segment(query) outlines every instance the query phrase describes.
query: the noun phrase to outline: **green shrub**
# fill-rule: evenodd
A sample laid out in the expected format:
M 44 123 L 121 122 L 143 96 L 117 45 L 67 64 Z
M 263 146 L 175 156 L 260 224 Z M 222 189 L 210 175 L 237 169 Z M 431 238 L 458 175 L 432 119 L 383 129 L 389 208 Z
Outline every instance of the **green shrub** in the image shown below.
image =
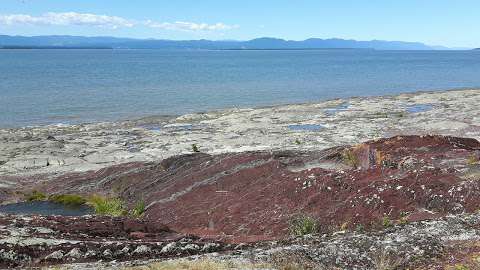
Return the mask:
M 313 218 L 309 216 L 305 215 L 299 215 L 295 217 L 290 221 L 290 233 L 295 236 L 300 236 L 317 233 L 318 231 L 318 226 L 317 221 Z
M 72 206 L 77 206 L 85 204 L 87 202 L 85 198 L 79 195 L 71 194 L 61 194 L 57 195 L 53 195 L 49 197 L 49 201 L 61 204 Z
M 303 143 L 297 138 L 296 140 L 295 138 L 295 144 L 299 145 Z
M 99 215 L 114 216 L 121 216 L 126 214 L 124 203 L 120 198 L 110 197 L 106 197 L 98 195 L 94 195 L 88 199 L 88 204 L 94 208 L 95 213 Z
M 29 202 L 36 201 L 42 201 L 46 200 L 47 196 L 43 193 L 39 191 L 35 190 L 34 190 L 30 193 L 25 195 L 25 200 Z
M 138 201 L 135 205 L 135 207 L 130 211 L 130 215 L 133 217 L 134 217 L 138 218 L 143 216 L 145 212 L 146 208 L 145 202 L 143 201 Z

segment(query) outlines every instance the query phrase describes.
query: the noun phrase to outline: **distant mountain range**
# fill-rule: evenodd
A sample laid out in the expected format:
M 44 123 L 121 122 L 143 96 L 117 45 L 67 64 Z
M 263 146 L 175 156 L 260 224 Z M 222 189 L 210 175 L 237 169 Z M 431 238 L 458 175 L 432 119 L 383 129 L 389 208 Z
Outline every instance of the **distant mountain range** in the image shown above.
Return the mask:
M 22 36 L 14 36 L 0 35 L 0 48 L 20 49 L 37 48 L 100 48 L 123 49 L 209 49 L 232 50 L 244 50 L 267 49 L 275 50 L 284 49 L 365 49 L 388 50 L 422 50 L 449 49 L 445 47 L 431 46 L 422 43 L 414 42 L 388 41 L 377 40 L 367 41 L 362 41 L 338 39 L 320 39 L 314 38 L 301 41 L 296 41 L 272 38 L 260 38 L 247 41 L 235 41 L 187 40 L 180 41 L 174 40 L 140 39 L 108 37 L 59 36 L 34 36 L 30 37 Z

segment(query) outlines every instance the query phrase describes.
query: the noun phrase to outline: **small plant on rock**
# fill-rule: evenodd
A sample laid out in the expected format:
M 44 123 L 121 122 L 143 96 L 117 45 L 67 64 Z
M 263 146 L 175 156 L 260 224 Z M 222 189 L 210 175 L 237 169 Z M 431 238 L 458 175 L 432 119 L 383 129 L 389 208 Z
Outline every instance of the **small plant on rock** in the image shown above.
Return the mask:
M 400 219 L 398 221 L 399 224 L 407 224 L 408 222 L 408 212 L 406 212 L 402 211 L 400 214 Z
M 197 153 L 201 152 L 200 151 L 199 148 L 196 144 L 192 144 L 192 152 Z
M 290 222 L 290 233 L 294 236 L 303 236 L 305 235 L 317 233 L 319 228 L 317 221 L 313 218 L 309 216 L 305 215 L 301 214 L 303 215 L 298 215 L 293 218 Z
M 345 163 L 355 168 L 358 167 L 359 163 L 358 157 L 355 155 L 352 149 L 345 149 L 342 154 L 342 157 Z
M 393 226 L 393 224 L 391 220 L 388 216 L 385 215 L 382 219 L 382 223 L 383 227 L 387 228 Z
M 297 138 L 295 140 L 295 144 L 299 145 L 303 143 Z

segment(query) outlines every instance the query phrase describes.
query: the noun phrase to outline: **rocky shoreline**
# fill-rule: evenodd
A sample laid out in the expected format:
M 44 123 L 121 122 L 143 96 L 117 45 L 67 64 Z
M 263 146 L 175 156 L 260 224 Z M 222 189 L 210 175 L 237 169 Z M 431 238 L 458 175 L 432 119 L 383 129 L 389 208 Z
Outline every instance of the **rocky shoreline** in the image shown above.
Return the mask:
M 120 198 L 128 209 L 140 201 L 146 203 L 142 218 L 93 216 L 80 217 L 0 215 L 0 267 L 38 267 L 61 264 L 68 269 L 115 269 L 180 258 L 243 262 L 268 265 L 265 269 L 283 269 L 279 258 L 285 257 L 306 269 L 388 269 L 408 269 L 445 269 L 449 265 L 480 266 L 475 256 L 479 252 L 480 162 L 480 90 L 460 90 L 456 91 L 416 93 L 394 96 L 337 100 L 314 104 L 286 105 L 253 109 L 236 109 L 180 116 L 175 118 L 151 118 L 134 121 L 63 126 L 51 126 L 0 130 L 0 204 L 25 200 L 25 194 L 35 191 L 47 195 L 73 194 L 85 197 L 96 194 Z M 315 219 L 315 231 L 305 236 L 292 237 L 292 220 L 300 216 Z
M 15 184 L 8 180 L 10 176 L 47 175 L 96 170 L 117 164 L 160 160 L 173 156 L 192 152 L 192 144 L 196 144 L 202 152 L 212 154 L 266 150 L 319 150 L 341 145 L 350 145 L 373 139 L 398 135 L 418 135 L 433 134 L 480 138 L 480 112 L 477 107 L 480 101 L 480 90 L 457 90 L 441 92 L 423 92 L 379 97 L 340 99 L 318 103 L 285 105 L 251 109 L 234 109 L 185 115 L 177 117 L 152 117 L 134 121 L 74 125 L 68 126 L 48 126 L 12 129 L 0 129 L 0 187 L 9 186 Z
M 86 217 L 72 219 L 57 217 L 0 217 L 2 241 L 0 239 L 0 267 L 34 267 L 53 265 L 60 263 L 64 264 L 63 269 L 118 269 L 182 257 L 191 260 L 209 259 L 218 261 L 245 262 L 272 266 L 279 265 L 278 257 L 312 267 L 299 269 L 382 269 L 382 265 L 391 269 L 404 269 L 411 266 L 417 269 L 446 269 L 441 267 L 445 260 L 455 263 L 463 263 L 469 257 L 460 253 L 471 247 L 470 253 L 479 252 L 478 242 L 480 238 L 480 214 L 452 216 L 436 220 L 409 223 L 373 232 L 339 231 L 333 234 L 309 235 L 304 237 L 286 238 L 280 241 L 269 241 L 245 244 L 227 244 L 190 236 L 182 236 L 158 228 L 143 238 L 136 237 L 141 230 L 146 231 L 148 226 L 132 221 L 118 219 Z M 17 239 L 14 244 L 11 237 L 5 237 L 5 234 L 14 232 Z M 74 223 L 75 229 L 61 229 L 68 223 Z M 138 233 L 122 234 L 132 230 Z M 458 255 L 448 258 L 448 253 Z M 19 229 L 18 224 L 26 226 Z

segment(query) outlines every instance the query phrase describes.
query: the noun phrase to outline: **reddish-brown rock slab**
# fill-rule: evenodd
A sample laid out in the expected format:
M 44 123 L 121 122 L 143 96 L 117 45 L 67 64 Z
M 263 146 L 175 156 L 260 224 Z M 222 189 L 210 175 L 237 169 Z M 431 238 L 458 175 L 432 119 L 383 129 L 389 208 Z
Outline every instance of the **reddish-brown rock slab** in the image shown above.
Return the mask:
M 133 163 L 93 172 L 60 176 L 39 188 L 49 193 L 106 193 L 119 195 L 132 205 L 140 199 L 147 203 L 146 218 L 153 221 L 159 221 L 176 231 L 226 239 L 256 240 L 282 237 L 288 234 L 288 222 L 297 214 L 305 214 L 315 217 L 326 231 L 340 226 L 354 228 L 361 224 L 365 227 L 380 227 L 383 219 L 404 222 L 410 217 L 414 220 L 449 214 L 476 211 L 480 202 L 480 168 L 477 161 L 480 154 L 480 143 L 473 139 L 438 136 L 398 136 L 390 138 L 372 141 L 349 147 L 340 147 L 314 152 L 250 152 L 230 154 L 210 155 L 200 153 L 169 158 L 157 163 Z

